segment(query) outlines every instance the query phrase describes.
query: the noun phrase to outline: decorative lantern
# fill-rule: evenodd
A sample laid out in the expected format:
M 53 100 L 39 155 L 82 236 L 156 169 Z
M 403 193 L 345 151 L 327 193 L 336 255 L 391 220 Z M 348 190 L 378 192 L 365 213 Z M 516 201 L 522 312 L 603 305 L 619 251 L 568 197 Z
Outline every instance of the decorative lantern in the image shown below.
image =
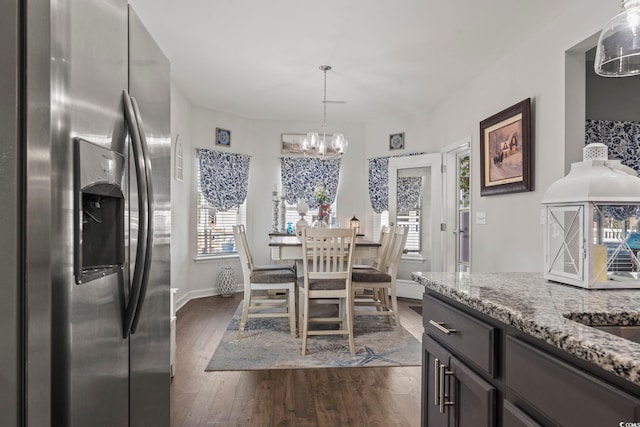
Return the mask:
M 350 228 L 354 229 L 356 230 L 356 234 L 360 234 L 360 220 L 355 217 L 355 214 L 352 219 L 349 222 Z
M 640 247 L 640 179 L 633 169 L 623 165 L 617 160 L 608 160 L 606 144 L 593 143 L 586 146 L 583 151 L 583 161 L 573 164 L 568 175 L 552 184 L 544 195 L 542 202 L 545 207 L 545 279 L 590 289 L 640 288 L 640 263 L 637 258 Z

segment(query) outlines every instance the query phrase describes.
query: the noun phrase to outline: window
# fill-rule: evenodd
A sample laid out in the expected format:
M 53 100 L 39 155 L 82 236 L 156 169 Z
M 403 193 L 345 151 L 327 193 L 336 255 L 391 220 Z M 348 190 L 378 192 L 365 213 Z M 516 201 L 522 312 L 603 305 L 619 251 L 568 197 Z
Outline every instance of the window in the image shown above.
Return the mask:
M 399 211 L 397 214 L 397 224 L 395 225 L 408 227 L 407 239 L 405 247 L 405 253 L 419 255 L 422 251 L 421 244 L 422 246 L 421 231 L 422 204 L 420 200 L 419 204 L 415 209 L 403 211 Z
M 408 233 L 405 248 L 407 254 L 419 254 L 421 250 L 420 227 L 420 220 L 421 206 L 417 209 L 398 213 L 398 221 L 396 225 L 408 227 Z M 379 214 L 374 213 L 373 218 L 373 240 L 378 242 L 380 235 L 380 231 L 383 226 L 389 226 L 389 211 L 384 211 Z
M 397 171 L 398 197 L 396 219 L 397 221 L 396 226 L 404 226 L 408 228 L 407 240 L 405 247 L 405 254 L 418 256 L 422 256 L 423 242 L 423 211 L 424 199 L 423 194 L 428 185 L 429 168 L 424 167 L 414 167 L 401 169 Z
M 200 188 L 200 171 L 199 162 L 196 162 L 197 207 L 196 244 L 196 257 L 220 256 L 233 254 L 237 253 L 232 226 L 246 223 L 246 202 L 242 204 L 239 208 L 233 208 L 223 212 L 217 212 L 214 216 L 212 211 L 209 207 Z
M 383 226 L 389 226 L 389 214 L 388 209 L 378 214 L 374 212 L 373 217 L 373 241 L 379 241 L 380 235 L 380 231 Z

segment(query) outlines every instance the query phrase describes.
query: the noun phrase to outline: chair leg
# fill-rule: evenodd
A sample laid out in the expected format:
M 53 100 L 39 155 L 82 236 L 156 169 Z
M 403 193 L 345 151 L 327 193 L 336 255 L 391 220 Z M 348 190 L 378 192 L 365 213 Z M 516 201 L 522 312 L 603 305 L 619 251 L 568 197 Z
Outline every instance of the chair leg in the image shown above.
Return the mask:
M 304 311 L 304 292 L 301 292 L 298 288 L 298 303 L 297 307 L 298 313 L 298 337 L 300 337 L 303 331 L 303 327 L 304 321 L 303 317 Z
M 290 334 L 292 338 L 296 338 L 296 323 L 295 300 L 295 285 L 290 287 L 288 293 L 288 309 L 290 325 Z
M 303 294 L 304 292 L 303 315 L 303 321 L 302 326 L 303 330 L 302 337 L 302 355 L 305 356 L 306 354 L 306 350 L 308 331 L 309 306 L 309 298 L 306 290 L 300 293 Z
M 398 308 L 396 289 L 396 287 L 392 285 L 391 290 L 391 302 L 394 315 L 397 329 L 399 334 L 402 335 L 403 333 L 402 329 L 403 329 L 400 322 L 400 318 Z
M 344 305 L 346 310 L 345 314 L 347 326 L 350 352 L 353 357 L 355 354 L 355 348 L 353 328 L 353 301 L 351 296 L 347 295 L 345 299 L 346 300 Z
M 248 319 L 249 309 L 251 302 L 251 291 L 247 292 L 245 291 L 244 295 L 242 315 L 240 321 L 239 325 L 238 332 L 236 339 L 240 339 L 242 338 L 246 323 Z

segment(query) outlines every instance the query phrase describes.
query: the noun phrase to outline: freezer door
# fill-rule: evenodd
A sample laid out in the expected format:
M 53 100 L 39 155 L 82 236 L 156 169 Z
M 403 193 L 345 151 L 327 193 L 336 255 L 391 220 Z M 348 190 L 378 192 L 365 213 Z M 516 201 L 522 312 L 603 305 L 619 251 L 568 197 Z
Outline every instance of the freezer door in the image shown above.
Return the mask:
M 154 210 L 152 214 L 153 230 L 150 270 L 147 275 L 147 286 L 136 315 L 130 340 L 130 426 L 169 426 L 170 348 L 170 146 L 170 95 L 169 62 L 133 10 L 129 7 L 129 92 L 139 106 L 141 131 L 145 134 L 150 160 Z M 137 218 L 136 206 L 131 197 L 130 217 Z M 141 225 L 132 222 L 131 236 L 137 235 L 136 227 Z M 132 192 L 137 188 L 132 182 Z M 137 244 L 132 242 L 132 250 Z
M 99 195 L 91 193 L 91 200 L 83 200 L 80 188 L 80 175 L 74 172 L 74 165 L 86 165 L 91 160 L 74 153 L 75 142 L 80 138 L 104 151 L 124 153 L 126 137 L 121 98 L 122 91 L 127 85 L 127 0 L 97 0 L 75 1 L 64 0 L 50 4 L 51 22 L 50 35 L 51 91 L 51 235 L 52 279 L 48 288 L 52 294 L 51 356 L 52 398 L 52 425 L 79 426 L 125 426 L 129 420 L 128 340 L 122 338 L 122 317 L 126 286 L 124 270 L 120 269 L 115 273 L 76 282 L 74 269 L 75 261 L 74 240 L 84 238 L 83 247 L 97 246 L 95 242 L 86 241 L 90 233 L 79 234 L 78 220 L 104 225 L 107 218 L 120 215 L 105 213 L 108 206 Z M 109 161 L 98 154 L 97 168 L 108 168 Z M 126 176 L 121 176 L 120 188 L 125 189 Z M 97 240 L 109 234 L 95 233 Z M 91 255 L 96 263 L 102 258 Z M 84 217 L 78 215 L 78 209 L 82 209 Z M 115 248 L 118 252 L 126 253 L 125 249 Z

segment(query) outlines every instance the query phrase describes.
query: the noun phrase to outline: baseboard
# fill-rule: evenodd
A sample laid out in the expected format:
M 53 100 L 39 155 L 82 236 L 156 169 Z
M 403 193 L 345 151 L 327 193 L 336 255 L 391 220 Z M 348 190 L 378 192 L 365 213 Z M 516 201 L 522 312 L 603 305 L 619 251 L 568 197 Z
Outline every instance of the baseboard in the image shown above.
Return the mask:
M 422 301 L 425 289 L 424 285 L 422 285 L 414 281 L 408 280 L 397 280 L 397 296 L 403 298 L 415 299 L 421 301 Z
M 220 293 L 217 289 L 213 288 L 209 288 L 207 289 L 203 289 L 191 291 L 187 292 L 175 301 L 176 311 L 177 311 L 189 302 L 190 300 L 195 299 L 207 297 L 220 295 Z M 243 286 L 237 286 L 235 292 L 243 291 Z
M 413 299 L 421 301 L 423 298 L 424 290 L 424 286 L 414 281 L 408 280 L 397 280 L 397 296 L 403 298 Z M 209 288 L 207 289 L 201 289 L 187 292 L 175 301 L 177 311 L 185 305 L 192 299 L 194 299 L 220 295 L 219 291 L 214 288 Z M 236 287 L 236 292 L 240 292 L 244 290 L 241 286 Z

